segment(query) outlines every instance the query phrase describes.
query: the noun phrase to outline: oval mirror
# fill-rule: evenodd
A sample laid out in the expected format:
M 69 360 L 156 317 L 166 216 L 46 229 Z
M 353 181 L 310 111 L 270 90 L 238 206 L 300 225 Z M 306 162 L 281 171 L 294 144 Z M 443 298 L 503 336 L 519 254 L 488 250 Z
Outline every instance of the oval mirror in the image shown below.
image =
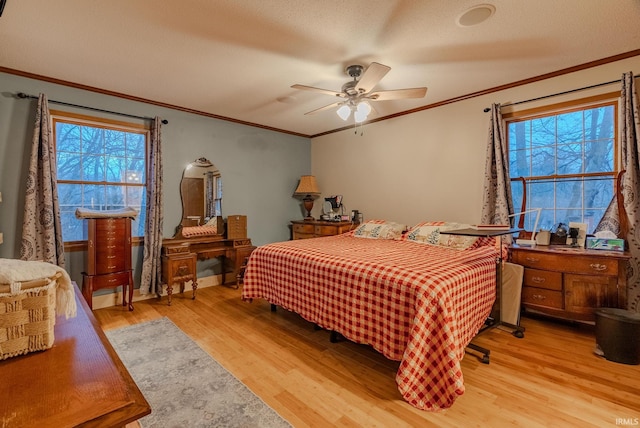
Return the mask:
M 207 159 L 203 157 L 191 163 L 184 170 L 180 185 L 180 191 L 182 203 L 182 217 L 181 222 L 177 229 L 175 237 L 187 238 L 223 235 L 223 221 L 221 213 L 222 189 L 222 181 L 220 171 Z

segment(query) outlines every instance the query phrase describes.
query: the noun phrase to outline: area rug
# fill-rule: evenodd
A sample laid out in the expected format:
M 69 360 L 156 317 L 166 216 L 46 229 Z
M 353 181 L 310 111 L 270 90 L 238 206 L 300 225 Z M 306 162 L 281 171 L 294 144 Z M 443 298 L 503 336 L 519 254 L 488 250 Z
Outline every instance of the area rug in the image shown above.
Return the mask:
M 152 408 L 151 414 L 139 420 L 142 427 L 257 427 L 264 428 L 292 426 L 195 343 L 170 320 L 164 317 L 159 319 L 105 332 L 107 336 Z

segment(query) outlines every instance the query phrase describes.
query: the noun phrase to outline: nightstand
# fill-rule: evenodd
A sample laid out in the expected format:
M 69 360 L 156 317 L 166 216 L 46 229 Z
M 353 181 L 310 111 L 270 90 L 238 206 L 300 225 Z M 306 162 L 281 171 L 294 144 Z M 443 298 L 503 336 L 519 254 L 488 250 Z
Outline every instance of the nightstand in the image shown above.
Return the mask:
M 292 238 L 295 240 L 337 235 L 348 232 L 356 228 L 359 224 L 349 221 L 333 221 L 311 220 L 296 220 L 291 221 L 292 227 Z

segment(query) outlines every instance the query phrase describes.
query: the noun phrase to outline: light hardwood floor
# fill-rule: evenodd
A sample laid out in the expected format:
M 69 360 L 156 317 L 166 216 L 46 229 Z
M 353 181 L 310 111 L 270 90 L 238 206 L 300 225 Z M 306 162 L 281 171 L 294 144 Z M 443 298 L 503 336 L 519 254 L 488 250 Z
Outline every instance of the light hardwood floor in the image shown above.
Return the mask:
M 508 427 L 597 427 L 640 426 L 640 366 L 615 363 L 595 356 L 592 351 L 595 343 L 593 327 L 553 322 L 548 320 L 523 317 L 522 324 L 526 329 L 525 338 L 519 339 L 500 329 L 492 329 L 484 333 L 473 342 L 491 349 L 491 364 L 482 364 L 470 350 L 462 362 L 466 391 L 449 410 L 437 413 L 417 410 L 402 400 L 393 379 L 399 363 L 388 360 L 368 347 L 348 342 L 330 343 L 328 332 L 314 330 L 313 325 L 294 314 L 280 308 L 272 314 L 266 301 L 242 302 L 239 290 L 216 286 L 199 290 L 196 301 L 190 299 L 190 292 L 175 295 L 170 308 L 165 298 L 137 302 L 133 313 L 119 306 L 96 310 L 95 315 L 105 330 L 131 325 L 164 316 L 168 317 L 213 357 L 295 427 Z

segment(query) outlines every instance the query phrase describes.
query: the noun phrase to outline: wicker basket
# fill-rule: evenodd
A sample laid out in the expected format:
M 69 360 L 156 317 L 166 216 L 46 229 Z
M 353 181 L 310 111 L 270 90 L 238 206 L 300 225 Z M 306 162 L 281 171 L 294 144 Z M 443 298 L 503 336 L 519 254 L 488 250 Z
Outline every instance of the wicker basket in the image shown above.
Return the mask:
M 12 291 L 11 286 L 4 284 L 0 284 L 0 360 L 1 360 L 35 351 L 45 350 L 51 348 L 54 342 L 54 329 L 56 313 L 56 290 L 58 274 L 53 277 L 39 279 L 22 283 Z

